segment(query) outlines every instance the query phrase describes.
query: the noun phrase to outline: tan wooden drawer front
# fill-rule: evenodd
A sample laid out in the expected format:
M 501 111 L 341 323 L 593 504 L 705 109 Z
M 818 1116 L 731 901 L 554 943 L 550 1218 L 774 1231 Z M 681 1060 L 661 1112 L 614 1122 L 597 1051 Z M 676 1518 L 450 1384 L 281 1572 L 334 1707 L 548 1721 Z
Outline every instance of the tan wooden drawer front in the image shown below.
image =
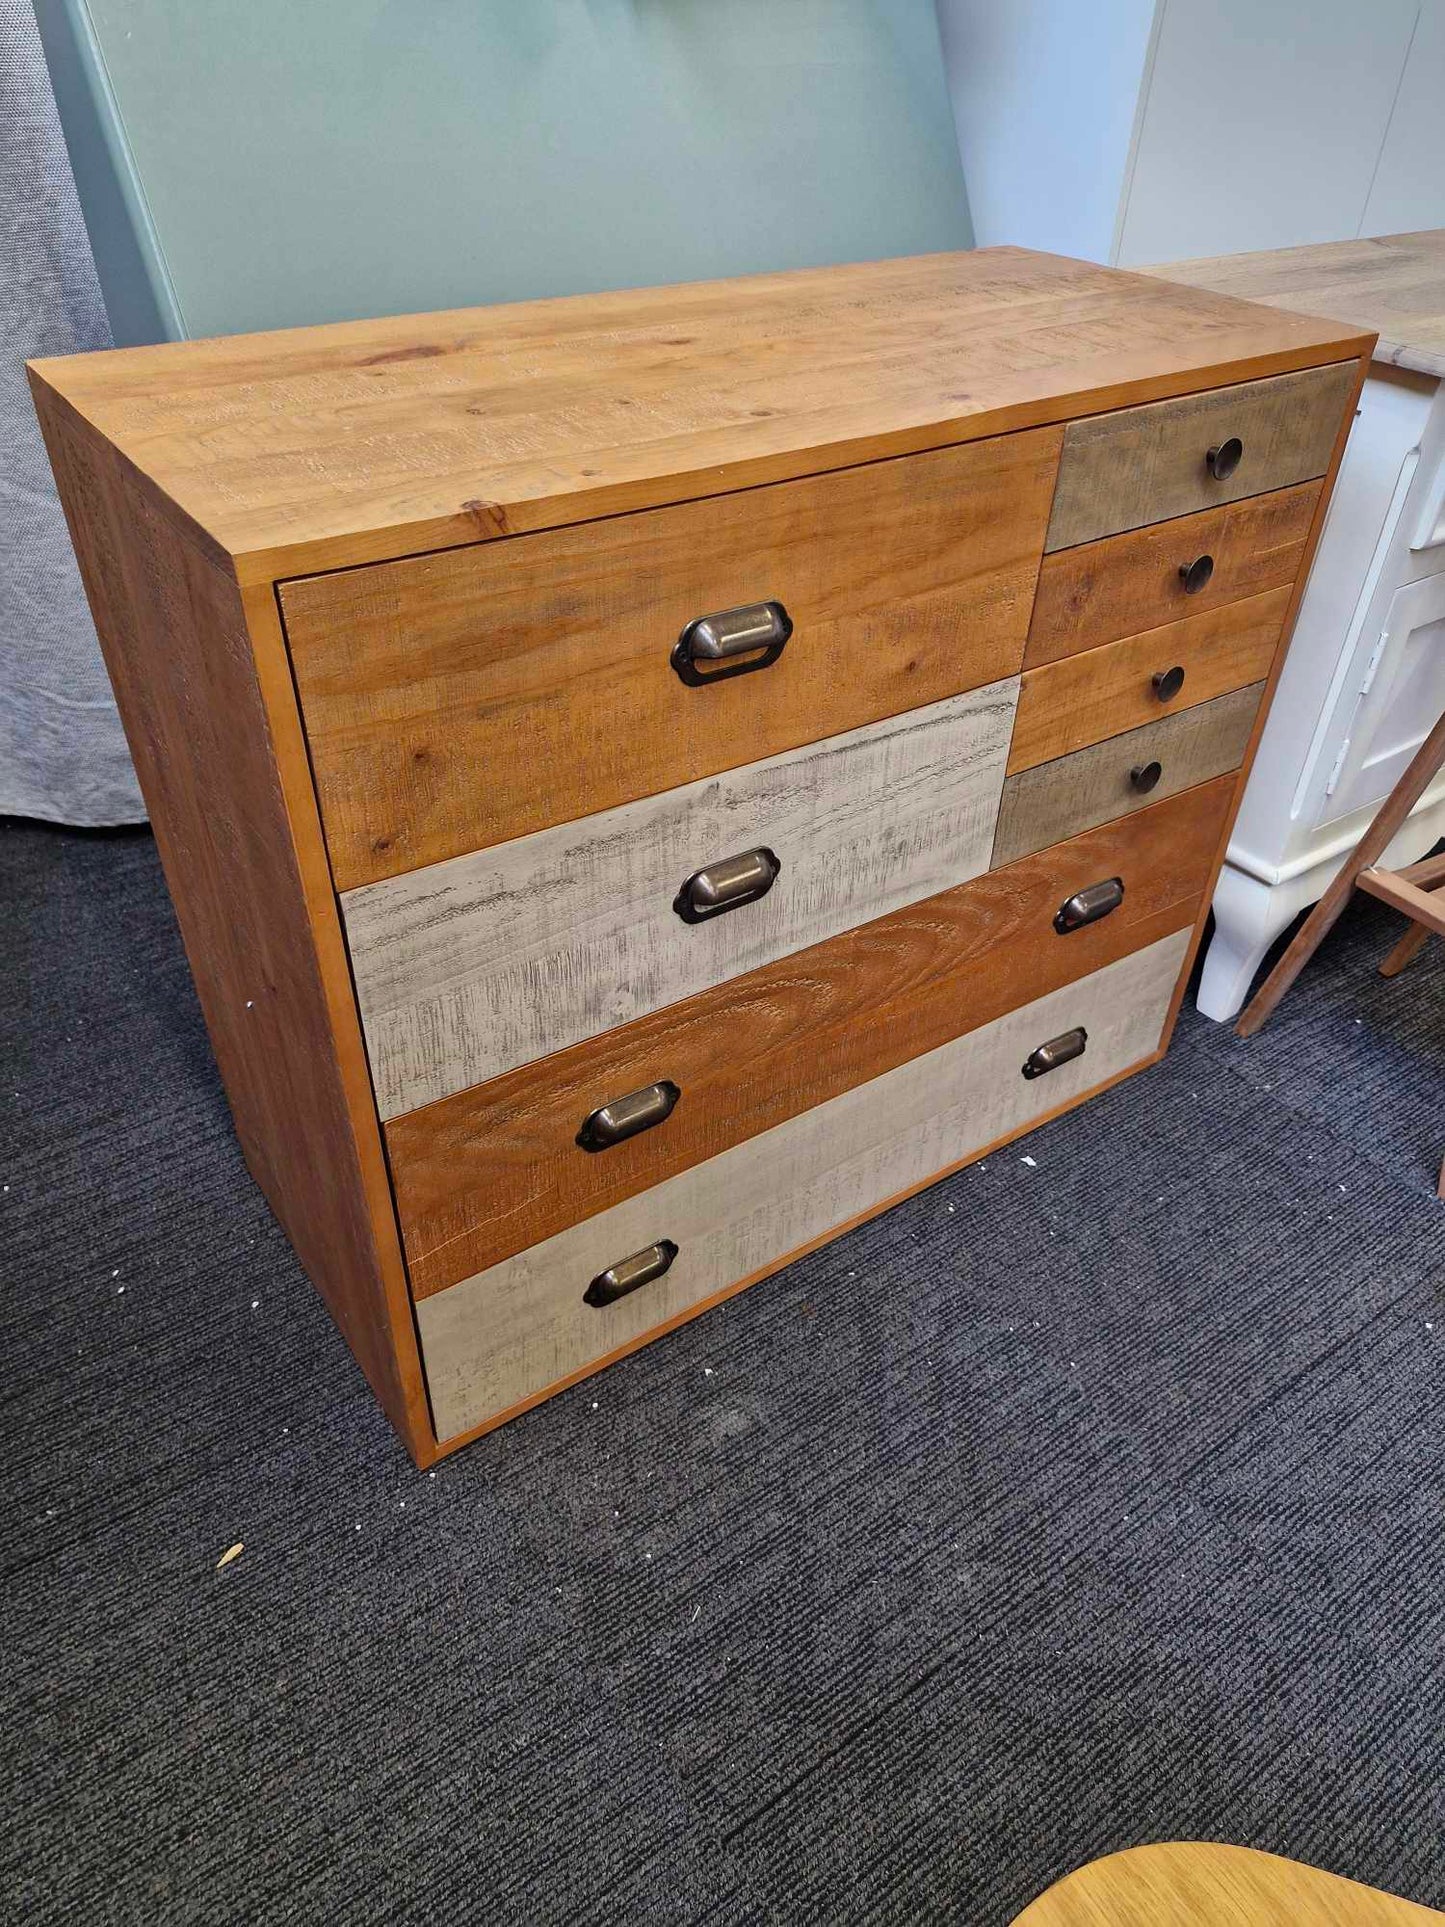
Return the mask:
M 721 987 L 393 1121 L 386 1132 L 389 1161 L 415 1295 L 428 1295 L 831 1097 L 1194 921 L 1234 790 L 1232 776 L 1097 829 L 760 969 Z M 666 1120 L 601 1151 L 580 1147 L 579 1128 L 601 1106 L 659 1084 L 681 1092 Z M 1117 876 L 1124 885 L 1123 903 L 1099 920 L 1061 934 L 1054 919 L 1073 893 Z
M 1008 767 L 1011 775 L 1267 678 L 1279 643 L 1293 590 L 1285 587 L 1029 670 L 1023 675 Z
M 730 1288 L 776 1268 L 784 1259 L 967 1159 L 974 1152 L 1147 1058 L 1155 1051 L 1191 937 L 1183 929 L 1025 1007 L 947 1043 L 428 1298 L 417 1305 L 418 1326 L 437 1434 L 444 1440 L 493 1419 Z M 591 1280 L 610 1267 L 664 1239 L 678 1250 L 666 1275 L 599 1309 L 583 1301 Z M 1079 1026 L 1088 1033 L 1084 1053 L 1045 1075 L 1026 1079 L 1021 1069 L 1036 1047 Z
M 1322 484 L 1313 482 L 1062 550 L 1044 558 L 1024 660 L 1027 669 L 1275 589 L 1294 585 Z M 1206 585 L 1195 593 L 1187 593 L 1180 572 L 1202 555 L 1210 555 L 1215 567 Z
M 1360 371 L 1357 362 L 1343 362 L 1074 421 L 1066 430 L 1046 545 L 1049 552 L 1323 476 Z M 1216 480 L 1207 467 L 1209 450 L 1235 437 L 1243 443 L 1243 456 L 1229 477 Z
M 908 714 L 607 812 L 350 893 L 341 901 L 378 1104 L 384 1119 L 475 1084 L 964 881 L 988 868 L 1018 684 L 1011 678 Z M 674 904 L 692 873 L 754 850 L 767 850 L 781 867 L 769 892 L 697 925 L 683 921 Z
M 909 710 L 1017 672 L 1022 658 L 1062 431 L 1050 427 L 734 494 L 283 584 L 281 598 L 335 879 L 343 890 L 528 834 Z M 668 661 L 684 627 L 697 617 L 774 598 L 786 607 L 794 633 L 771 666 L 698 688 L 685 685 Z
M 1243 760 L 1265 685 L 1260 682 L 1009 777 L 1004 787 L 993 854 L 994 868 L 1013 862 L 1024 855 L 1237 769 Z M 1139 790 L 1132 774 L 1157 762 L 1161 772 L 1151 789 Z

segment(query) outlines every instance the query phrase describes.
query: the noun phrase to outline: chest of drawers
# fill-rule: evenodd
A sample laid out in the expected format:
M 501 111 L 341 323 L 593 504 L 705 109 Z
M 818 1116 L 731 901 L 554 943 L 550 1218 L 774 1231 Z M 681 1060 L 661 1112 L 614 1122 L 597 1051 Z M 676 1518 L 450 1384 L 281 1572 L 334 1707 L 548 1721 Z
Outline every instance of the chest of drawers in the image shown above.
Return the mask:
M 37 406 L 246 1159 L 403 1440 L 423 1464 L 997 1144 L 1152 1062 L 1163 1051 L 1345 438 L 1371 338 L 1341 327 L 1056 258 L 1005 249 L 69 358 L 32 366 Z

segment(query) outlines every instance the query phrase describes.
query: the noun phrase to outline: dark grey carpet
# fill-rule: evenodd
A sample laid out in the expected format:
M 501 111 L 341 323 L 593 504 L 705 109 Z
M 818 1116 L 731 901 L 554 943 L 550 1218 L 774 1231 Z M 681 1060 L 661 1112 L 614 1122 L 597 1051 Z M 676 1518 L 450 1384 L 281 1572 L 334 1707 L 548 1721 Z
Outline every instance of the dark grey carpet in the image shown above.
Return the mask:
M 6 1405 L 4 1806 L 8 1917 L 32 1922 L 1003 1921 L 1055 1876 L 1108 1849 L 1160 1837 L 1209 1836 L 1256 1844 L 1445 1904 L 1445 1212 L 1432 1195 L 1445 1135 L 1445 966 L 1438 951 L 1394 987 L 1371 974 L 1393 927 L 1377 905 L 1357 907 L 1274 1025 L 1250 1046 L 1189 1015 L 1168 1064 L 935 1189 L 423 1476 L 404 1460 L 241 1166 L 147 836 L 1 829 Z

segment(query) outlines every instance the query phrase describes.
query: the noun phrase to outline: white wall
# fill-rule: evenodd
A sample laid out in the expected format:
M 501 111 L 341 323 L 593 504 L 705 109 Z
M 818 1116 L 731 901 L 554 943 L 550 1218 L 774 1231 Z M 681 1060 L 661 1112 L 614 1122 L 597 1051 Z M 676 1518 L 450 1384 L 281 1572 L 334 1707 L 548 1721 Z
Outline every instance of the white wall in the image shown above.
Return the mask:
M 1100 260 L 1109 258 L 1155 0 L 938 0 L 940 32 L 977 244 L 1010 243 Z
M 1422 7 L 1359 232 L 1365 235 L 1412 231 L 1445 225 L 1445 0 L 1427 0 Z
M 1445 0 L 1191 0 L 937 0 L 941 39 L 975 233 L 979 244 L 1016 243 L 1127 266 L 1445 225 Z
M 1422 7 L 1414 0 L 1208 0 L 1162 0 L 1153 66 L 1116 258 L 1125 265 L 1331 241 L 1398 227 L 1383 200 L 1373 214 L 1386 228 L 1363 226 Z M 1433 88 L 1435 122 L 1445 125 L 1445 75 L 1436 72 Z M 1445 219 L 1438 165 L 1433 222 Z

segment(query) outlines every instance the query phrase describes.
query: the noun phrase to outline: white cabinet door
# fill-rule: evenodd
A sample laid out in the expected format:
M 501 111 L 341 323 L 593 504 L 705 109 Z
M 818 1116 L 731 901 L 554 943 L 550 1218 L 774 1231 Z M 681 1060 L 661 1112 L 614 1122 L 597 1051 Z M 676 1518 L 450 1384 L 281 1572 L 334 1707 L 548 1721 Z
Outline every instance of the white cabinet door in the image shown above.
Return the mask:
M 1406 585 L 1394 594 L 1374 650 L 1368 686 L 1361 691 L 1321 812 L 1321 824 L 1378 803 L 1391 789 L 1445 707 L 1445 574 L 1437 574 Z

